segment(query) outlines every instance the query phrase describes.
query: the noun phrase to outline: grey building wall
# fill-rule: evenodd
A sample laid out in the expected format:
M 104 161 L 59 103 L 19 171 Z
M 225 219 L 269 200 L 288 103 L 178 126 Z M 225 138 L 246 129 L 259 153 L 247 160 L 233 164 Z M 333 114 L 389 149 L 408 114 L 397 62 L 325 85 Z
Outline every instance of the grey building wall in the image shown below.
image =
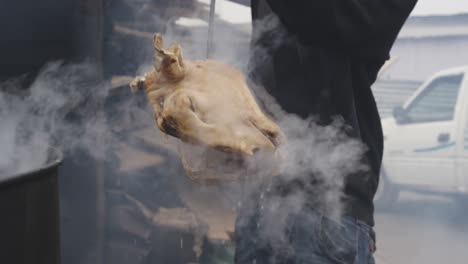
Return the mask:
M 404 80 L 423 81 L 438 71 L 454 67 L 468 65 L 468 35 L 466 36 L 432 37 L 420 38 L 406 38 L 397 40 L 391 53 L 391 57 L 398 57 L 398 61 L 384 73 L 382 74 L 381 79 L 386 80 Z

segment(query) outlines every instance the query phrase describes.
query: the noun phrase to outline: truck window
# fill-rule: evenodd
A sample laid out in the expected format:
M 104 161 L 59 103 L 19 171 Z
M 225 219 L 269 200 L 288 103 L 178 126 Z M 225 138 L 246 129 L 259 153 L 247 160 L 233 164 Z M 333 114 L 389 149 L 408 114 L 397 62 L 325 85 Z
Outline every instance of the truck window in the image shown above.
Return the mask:
M 463 78 L 463 74 L 447 76 L 438 78 L 432 81 L 422 93 L 411 103 L 407 109 L 407 115 L 411 123 L 432 122 L 449 121 L 453 120 L 454 116 L 455 108 L 460 88 Z

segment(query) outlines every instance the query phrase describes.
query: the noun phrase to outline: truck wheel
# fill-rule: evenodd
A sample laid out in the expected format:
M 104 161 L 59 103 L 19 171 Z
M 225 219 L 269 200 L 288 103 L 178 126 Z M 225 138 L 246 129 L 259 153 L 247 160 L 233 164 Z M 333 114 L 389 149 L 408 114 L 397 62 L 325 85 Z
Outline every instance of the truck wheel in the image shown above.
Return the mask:
M 384 170 L 382 169 L 381 171 L 379 185 L 376 193 L 374 198 L 374 202 L 377 209 L 383 209 L 381 210 L 391 209 L 395 204 L 398 200 L 400 192 L 398 186 L 392 183 L 389 179 Z

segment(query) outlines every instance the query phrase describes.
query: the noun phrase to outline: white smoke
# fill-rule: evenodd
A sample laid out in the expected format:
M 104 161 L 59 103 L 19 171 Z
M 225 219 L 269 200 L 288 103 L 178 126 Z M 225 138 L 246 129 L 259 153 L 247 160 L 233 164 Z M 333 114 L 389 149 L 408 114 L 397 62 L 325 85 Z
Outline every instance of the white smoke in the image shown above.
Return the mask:
M 72 152 L 78 149 L 85 149 L 97 159 L 105 159 L 108 151 L 112 149 L 119 140 L 108 123 L 112 117 L 112 113 L 107 113 L 104 105 L 110 89 L 110 83 L 97 81 L 98 80 L 96 67 L 87 63 L 77 64 L 65 64 L 61 62 L 48 63 L 29 86 L 25 88 L 21 79 L 11 80 L 0 84 L 0 116 L 2 124 L 0 128 L 0 170 L 3 177 L 13 173 L 19 173 L 38 168 L 48 161 L 48 147 L 56 147 L 65 152 Z M 145 120 L 148 115 L 136 107 L 130 107 L 131 100 L 125 104 L 119 106 L 124 116 L 119 116 L 123 125 L 130 126 L 131 116 L 145 115 L 139 120 Z
M 273 245 L 288 246 L 284 244 L 286 232 L 289 227 L 288 217 L 304 210 L 314 209 L 339 222 L 344 213 L 343 202 L 345 198 L 344 185 L 347 176 L 368 170 L 367 166 L 362 162 L 364 154 L 367 149 L 363 143 L 346 135 L 345 125 L 341 118 L 337 117 L 333 123 L 327 126 L 318 125 L 313 119 L 304 120 L 294 115 L 284 114 L 278 122 L 286 136 L 286 143 L 279 147 L 276 157 L 264 156 L 254 160 L 254 166 L 265 168 L 264 170 L 257 170 L 257 174 L 250 175 L 251 185 L 246 187 L 249 194 L 239 199 L 243 201 L 240 207 L 242 213 L 240 221 L 257 221 L 261 239 L 268 241 Z M 285 188 L 289 188 L 286 195 L 277 189 L 277 182 L 283 183 Z M 272 173 L 272 168 L 277 169 Z M 281 247 L 274 250 L 282 250 Z
M 278 251 L 286 250 L 288 246 L 285 236 L 290 225 L 288 217 L 308 209 L 314 209 L 339 222 L 344 212 L 343 202 L 345 198 L 344 187 L 346 179 L 349 175 L 364 172 L 370 168 L 362 162 L 367 148 L 360 140 L 351 137 L 346 133 L 349 129 L 341 116 L 333 117 L 333 122 L 326 126 L 318 124 L 318 120 L 313 116 L 303 119 L 293 114 L 286 113 L 264 87 L 260 87 L 252 82 L 250 86 L 258 97 L 259 101 L 280 126 L 286 138 L 286 142 L 280 146 L 276 157 L 263 158 L 255 160 L 256 166 L 265 167 L 280 167 L 274 175 L 253 175 L 263 180 L 248 187 L 251 194 L 246 196 L 241 207 L 242 215 L 240 222 L 253 220 L 257 222 L 261 238 L 266 241 Z M 277 17 L 270 15 L 261 20 L 256 22 L 257 29 L 253 38 L 253 43 L 262 43 L 251 48 L 256 57 L 250 62 L 250 69 L 254 69 L 258 64 L 267 67 L 271 64 L 271 52 L 290 40 L 286 35 Z M 288 184 L 293 183 L 292 190 L 286 195 L 277 190 L 274 181 L 284 183 L 284 189 Z

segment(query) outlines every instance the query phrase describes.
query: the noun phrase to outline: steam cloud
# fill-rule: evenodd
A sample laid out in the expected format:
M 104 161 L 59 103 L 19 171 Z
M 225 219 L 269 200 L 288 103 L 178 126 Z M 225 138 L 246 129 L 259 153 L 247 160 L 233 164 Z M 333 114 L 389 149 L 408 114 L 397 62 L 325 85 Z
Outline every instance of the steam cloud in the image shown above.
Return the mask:
M 0 176 L 8 176 L 13 173 L 19 173 L 38 168 L 46 164 L 48 157 L 48 147 L 55 147 L 60 149 L 64 152 L 70 152 L 80 149 L 85 149 L 97 159 L 105 159 L 108 151 L 120 140 L 109 124 L 113 117 L 112 113 L 106 113 L 104 105 L 110 90 L 110 84 L 105 82 L 98 82 L 95 66 L 86 63 L 80 64 L 65 64 L 61 62 L 54 62 L 45 65 L 28 89 L 24 89 L 24 76 L 0 84 L 0 116 L 2 124 L 0 128 Z M 148 115 L 143 110 L 135 106 L 131 107 L 132 100 L 122 104 L 119 108 L 126 111 L 119 112 L 119 118 L 123 126 L 133 124 L 138 120 L 144 121 Z M 134 118 L 141 115 L 145 117 Z
M 256 218 L 261 240 L 268 242 L 278 252 L 287 250 L 288 246 L 285 236 L 289 227 L 288 216 L 299 213 L 312 203 L 313 207 L 338 222 L 343 213 L 344 184 L 346 177 L 352 174 L 368 170 L 362 159 L 368 148 L 359 140 L 349 137 L 346 132 L 348 128 L 342 118 L 338 116 L 334 117 L 334 121 L 326 126 L 319 125 L 316 119 L 312 116 L 305 120 L 295 115 L 284 112 L 273 97 L 268 94 L 265 89 L 252 83 L 250 86 L 266 109 L 276 120 L 285 134 L 287 143 L 278 148 L 277 158 L 262 158 L 255 160 L 256 165 L 264 168 L 279 166 L 274 178 L 280 182 L 288 183 L 295 182 L 301 184 L 303 188 L 296 188 L 286 195 L 276 192 L 274 184 L 269 183 L 259 183 L 249 186 L 250 193 L 244 201 L 242 206 L 244 211 L 239 221 L 250 221 L 250 217 Z M 253 42 L 262 44 L 252 47 L 256 57 L 249 65 L 251 71 L 258 64 L 268 67 L 270 58 L 270 52 L 280 47 L 282 43 L 289 41 L 284 32 L 278 18 L 273 14 L 257 22 L 257 31 L 253 38 Z M 271 181 L 265 178 L 272 175 L 265 175 L 260 172 L 254 178 L 263 178 L 263 182 Z M 312 181 L 317 184 L 308 185 Z

